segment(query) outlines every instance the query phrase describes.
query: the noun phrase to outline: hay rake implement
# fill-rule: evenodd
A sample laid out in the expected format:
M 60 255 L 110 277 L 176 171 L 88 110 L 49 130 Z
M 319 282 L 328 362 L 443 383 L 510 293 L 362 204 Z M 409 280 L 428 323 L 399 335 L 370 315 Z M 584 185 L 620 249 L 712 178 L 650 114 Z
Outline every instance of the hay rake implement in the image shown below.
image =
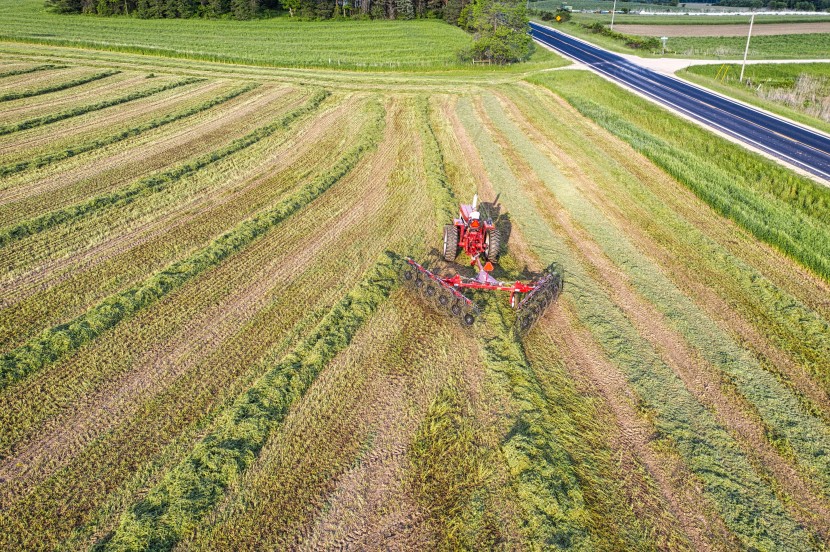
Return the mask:
M 475 279 L 456 274 L 452 276 L 442 276 L 426 268 L 412 259 L 407 258 L 401 274 L 403 282 L 411 287 L 440 310 L 460 319 L 464 325 L 473 326 L 480 311 L 475 303 L 460 291 L 465 289 L 508 292 L 510 304 L 517 312 L 515 329 L 521 334 L 526 333 L 561 292 L 564 282 L 560 271 L 553 264 L 532 282 L 502 282 L 490 275 L 499 253 L 501 236 L 491 220 L 482 218 L 477 209 L 477 195 L 471 205 L 460 205 L 460 216 L 444 228 L 444 246 L 442 255 L 445 261 L 454 261 L 461 248 L 471 259 L 470 264 L 478 269 Z

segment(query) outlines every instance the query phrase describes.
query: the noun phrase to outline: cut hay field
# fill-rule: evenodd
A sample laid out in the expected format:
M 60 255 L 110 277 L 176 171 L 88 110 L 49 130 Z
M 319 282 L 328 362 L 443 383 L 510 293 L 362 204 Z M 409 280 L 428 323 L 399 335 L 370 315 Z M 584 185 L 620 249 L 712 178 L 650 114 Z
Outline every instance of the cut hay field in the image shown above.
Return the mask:
M 432 74 L 279 69 L 5 42 L 0 50 L 0 162 L 0 549 L 98 550 L 422 550 L 575 548 L 585 550 L 823 550 L 830 543 L 830 190 L 693 126 L 582 70 L 537 71 L 541 62 L 509 70 Z M 497 223 L 509 239 L 496 276 L 523 279 L 555 261 L 565 270 L 565 292 L 524 338 L 511 331 L 515 316 L 502 296 L 474 295 L 483 313 L 472 329 L 436 312 L 398 277 L 405 255 L 447 271 L 437 259 L 442 225 L 475 193 L 498 204 Z

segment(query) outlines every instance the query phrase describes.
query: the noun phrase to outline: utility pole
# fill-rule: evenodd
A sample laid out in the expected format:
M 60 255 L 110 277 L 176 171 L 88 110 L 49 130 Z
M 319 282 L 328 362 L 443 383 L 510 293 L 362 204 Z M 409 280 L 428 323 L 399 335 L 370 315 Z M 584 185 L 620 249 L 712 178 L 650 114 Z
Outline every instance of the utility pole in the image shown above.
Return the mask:
M 616 4 L 617 0 L 614 0 L 612 11 L 612 15 L 610 27 L 610 30 L 613 30 L 614 19 L 616 10 Z
M 754 21 L 754 11 L 751 16 L 749 30 L 743 61 L 742 67 L 739 80 L 742 83 L 744 75 L 745 67 L 747 59 L 748 51 L 750 43 L 752 29 Z

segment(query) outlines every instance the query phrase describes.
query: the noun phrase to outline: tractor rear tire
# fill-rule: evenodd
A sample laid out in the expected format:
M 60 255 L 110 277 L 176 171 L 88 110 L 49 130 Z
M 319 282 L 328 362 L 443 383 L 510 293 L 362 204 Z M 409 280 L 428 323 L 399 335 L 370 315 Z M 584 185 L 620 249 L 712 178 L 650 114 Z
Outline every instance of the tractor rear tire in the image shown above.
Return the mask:
M 455 260 L 458 252 L 458 243 L 459 235 L 458 228 L 452 224 L 448 224 L 444 226 L 443 247 L 443 257 L 445 261 L 452 262 Z
M 487 260 L 493 263 L 497 263 L 500 252 L 500 232 L 495 228 L 490 230 L 485 237 L 486 248 L 485 253 Z

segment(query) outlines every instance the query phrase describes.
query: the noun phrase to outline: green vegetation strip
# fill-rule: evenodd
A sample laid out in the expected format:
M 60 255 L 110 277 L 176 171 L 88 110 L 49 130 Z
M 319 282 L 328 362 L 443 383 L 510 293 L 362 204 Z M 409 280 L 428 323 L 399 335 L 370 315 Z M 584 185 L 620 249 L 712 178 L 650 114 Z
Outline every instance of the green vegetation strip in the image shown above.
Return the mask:
M 73 146 L 65 150 L 44 155 L 37 158 L 5 166 L 0 166 L 0 177 L 18 173 L 31 168 L 38 168 L 96 149 L 119 142 L 151 130 L 185 118 L 226 102 L 259 86 L 259 84 L 250 84 L 177 113 L 169 114 L 163 117 L 123 131 L 117 134 Z M 156 89 L 146 94 L 142 93 L 142 97 L 175 87 L 194 82 L 199 79 L 192 79 L 188 81 L 183 81 Z
M 741 447 L 717 421 L 714 415 L 691 394 L 682 381 L 638 331 L 626 315 L 611 299 L 608 293 L 583 265 L 579 255 L 546 221 L 546 217 L 520 187 L 498 184 L 518 181 L 498 147 L 477 120 L 469 101 L 459 105 L 459 116 L 476 143 L 487 170 L 523 234 L 531 239 L 530 246 L 544 264 L 556 262 L 567 268 L 568 282 L 562 300 L 573 302 L 579 323 L 589 330 L 611 362 L 617 365 L 638 397 L 638 408 L 653 422 L 656 433 L 655 446 L 671 453 L 678 453 L 715 504 L 726 526 L 750 549 L 807 549 L 813 541 L 812 536 L 789 515 L 773 491 L 759 476 Z M 582 495 L 578 486 L 568 487 L 569 479 L 557 483 L 566 505 L 578 510 Z M 530 379 L 532 371 L 524 370 L 516 351 L 516 365 L 511 365 L 509 356 L 500 363 L 504 372 Z M 496 359 L 502 346 L 495 341 L 485 345 Z M 530 470 L 537 461 L 534 457 L 516 465 L 519 469 Z M 547 485 L 545 473 L 536 475 L 539 486 Z M 538 436 L 532 443 L 544 446 L 543 436 Z M 539 517 L 544 516 L 550 507 L 545 503 Z M 543 492 L 539 490 L 530 495 L 531 499 Z M 512 345 L 508 342 L 504 347 L 509 352 Z M 530 476 L 531 485 L 537 480 Z M 553 465 L 552 470 L 563 469 Z
M 330 95 L 327 91 L 321 90 L 314 93 L 305 105 L 285 115 L 277 121 L 260 128 L 220 149 L 201 156 L 194 160 L 159 174 L 143 178 L 125 189 L 108 194 L 96 197 L 82 204 L 51 212 L 0 231 L 0 247 L 66 222 L 76 220 L 102 209 L 130 203 L 139 197 L 159 192 L 178 180 L 203 168 L 240 151 L 285 128 L 296 119 L 315 110 Z
M 488 369 L 501 376 L 509 388 L 518 411 L 515 423 L 502 442 L 501 450 L 515 479 L 521 504 L 524 509 L 524 523 L 532 542 L 556 543 L 561 548 L 593 549 L 600 546 L 585 523 L 588 513 L 583 491 L 569 452 L 566 448 L 558 429 L 559 422 L 551 415 L 550 402 L 525 354 L 523 347 L 515 338 L 511 327 L 505 322 L 510 316 L 502 297 L 490 297 L 482 320 L 491 331 L 487 338 L 479 340 Z
M 105 548 L 115 550 L 138 549 L 167 550 L 173 548 L 182 536 L 221 501 L 226 491 L 256 459 L 270 434 L 283 420 L 294 403 L 302 397 L 320 372 L 335 355 L 346 348 L 362 325 L 367 321 L 396 286 L 397 265 L 402 261 L 388 252 L 367 274 L 366 278 L 333 307 L 316 328 L 295 350 L 269 369 L 262 378 L 219 418 L 214 428 L 194 449 L 190 455 L 168 473 L 160 483 L 148 493 L 147 497 L 124 513 L 114 536 Z
M 415 435 L 408 455 L 412 461 L 411 484 L 423 510 L 429 513 L 429 518 L 438 522 L 438 534 L 442 537 L 437 548 L 441 550 L 495 550 L 499 541 L 500 528 L 495 517 L 485 506 L 490 468 L 487 463 L 491 451 L 485 450 L 478 439 L 476 427 L 469 406 L 456 385 L 448 385 L 442 389 L 431 405 L 421 425 Z
M 0 102 L 2 102 L 24 98 L 40 95 L 63 90 L 81 85 L 108 77 L 120 73 L 120 71 L 112 70 L 97 73 L 90 76 L 84 77 L 78 79 L 33 90 L 12 92 L 0 95 Z
M 57 113 L 47 115 L 0 127 L 0 136 L 52 123 L 91 112 L 103 109 L 150 96 L 168 90 L 206 80 L 199 78 L 188 78 L 183 80 L 166 84 L 146 90 L 135 91 L 123 97 L 98 102 L 93 104 L 78 107 Z
M 719 213 L 733 220 L 760 240 L 772 245 L 824 278 L 830 280 L 830 190 L 741 147 L 716 136 L 592 75 L 559 75 L 555 77 L 535 76 L 527 80 L 547 87 L 562 96 L 581 113 L 629 144 L 690 189 Z M 601 105 L 589 97 L 603 101 Z
M 53 362 L 90 341 L 125 318 L 154 303 L 197 275 L 215 266 L 291 215 L 326 191 L 353 168 L 366 152 L 377 144 L 383 123 L 383 107 L 374 103 L 369 106 L 375 112 L 368 115 L 371 123 L 360 143 L 345 154 L 332 168 L 274 207 L 240 224 L 188 258 L 179 261 L 135 286 L 106 299 L 86 313 L 67 323 L 48 329 L 18 348 L 4 355 L 0 362 L 0 390 Z
M 54 69 L 62 69 L 68 67 L 63 65 L 46 64 L 29 68 L 6 71 L 7 72 L 0 72 L 0 78 L 19 75 L 23 74 L 27 74 L 40 71 Z

